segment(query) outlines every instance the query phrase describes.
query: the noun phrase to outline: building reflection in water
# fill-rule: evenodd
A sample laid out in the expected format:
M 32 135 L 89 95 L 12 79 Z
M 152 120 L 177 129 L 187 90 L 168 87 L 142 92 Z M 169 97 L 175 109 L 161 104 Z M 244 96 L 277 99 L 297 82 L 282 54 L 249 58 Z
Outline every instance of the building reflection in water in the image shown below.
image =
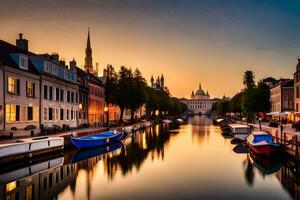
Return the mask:
M 209 133 L 213 130 L 210 130 L 215 128 L 212 125 L 212 120 L 209 118 L 200 116 L 196 116 L 194 117 L 189 119 L 189 129 L 191 129 L 193 143 L 196 140 L 199 144 L 203 143 L 205 139 L 208 139 Z
M 108 180 L 113 181 L 118 171 L 124 176 L 129 173 L 134 169 L 139 170 L 148 156 L 151 156 L 152 160 L 156 158 L 163 160 L 164 158 L 165 148 L 167 148 L 171 135 L 175 135 L 179 132 L 168 132 L 169 128 L 168 125 L 157 125 L 142 132 L 138 132 L 131 135 L 125 139 L 123 147 L 107 154 L 94 157 L 72 164 L 71 158 L 75 154 L 66 153 L 64 157 L 60 157 L 53 160 L 48 160 L 38 163 L 39 166 L 45 166 L 38 169 L 37 168 L 35 173 L 24 173 L 24 171 L 30 171 L 34 168 L 33 165 L 26 166 L 25 169 L 21 168 L 0 174 L 0 177 L 11 177 L 10 174 L 14 175 L 17 179 L 7 179 L 8 181 L 0 183 L 0 200 L 4 199 L 8 200 L 15 199 L 24 199 L 28 200 L 37 199 L 57 199 L 59 194 L 69 187 L 71 191 L 72 197 L 67 198 L 75 198 L 75 190 L 79 189 L 81 193 L 85 193 L 83 198 L 90 199 L 91 183 L 98 165 L 102 164 L 103 175 L 107 176 Z M 77 182 L 82 180 L 86 181 L 85 183 Z M 80 183 L 80 188 L 75 185 Z M 85 176 L 79 180 L 78 180 L 80 176 Z
M 108 178 L 112 180 L 115 176 L 119 170 L 123 176 L 129 173 L 134 169 L 138 171 L 148 156 L 151 156 L 152 161 L 155 158 L 159 159 L 164 160 L 165 147 L 167 148 L 171 134 L 174 135 L 178 132 L 169 132 L 168 127 L 164 127 L 157 124 L 156 126 L 149 128 L 145 131 L 132 134 L 129 138 L 126 139 L 125 144 L 125 149 L 119 155 L 113 156 L 105 155 L 103 160 L 105 168 L 105 172 Z
M 169 131 L 168 125 L 150 127 L 145 131 L 129 135 L 115 151 L 110 151 L 113 147 L 107 148 L 106 152 L 97 156 L 92 157 L 73 163 L 74 159 L 78 153 L 77 151 L 67 152 L 62 156 L 36 161 L 32 161 L 33 164 L 3 169 L 0 170 L 0 200 L 5 199 L 24 199 L 28 200 L 35 199 L 76 199 L 92 199 L 92 186 L 95 180 L 101 179 L 105 182 L 117 182 L 117 176 L 127 176 L 134 171 L 139 172 L 147 160 L 157 160 L 164 161 L 165 157 L 165 152 L 170 152 L 168 149 L 171 139 L 175 138 L 179 132 L 177 126 L 175 130 Z M 249 153 L 239 156 L 246 156 L 243 165 L 243 175 L 248 185 L 254 189 L 253 185 L 259 182 L 260 178 L 270 175 L 277 178 L 283 187 L 290 195 L 293 199 L 300 199 L 299 165 L 296 161 L 292 161 L 284 159 L 276 160 L 269 160 Z M 200 122 L 195 121 L 191 121 L 191 124 L 181 126 L 180 132 L 185 135 L 185 128 L 198 143 L 204 141 L 214 130 L 216 134 L 211 135 L 215 139 L 217 133 L 214 126 L 211 125 L 211 121 L 201 118 L 193 120 L 205 120 Z M 206 124 L 205 128 L 202 124 Z

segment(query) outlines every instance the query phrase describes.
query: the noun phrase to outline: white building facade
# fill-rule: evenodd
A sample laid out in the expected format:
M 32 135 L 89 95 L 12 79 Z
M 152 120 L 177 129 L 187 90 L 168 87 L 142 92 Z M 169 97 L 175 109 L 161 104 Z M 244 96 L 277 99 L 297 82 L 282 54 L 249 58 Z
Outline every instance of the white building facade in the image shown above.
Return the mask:
M 192 91 L 192 93 L 190 99 L 182 99 L 181 101 L 187 105 L 189 111 L 193 112 L 195 114 L 206 114 L 211 111 L 212 107 L 212 105 L 218 100 L 212 99 L 211 99 L 209 94 L 207 90 L 206 94 L 202 88 L 200 83 L 198 90 L 196 92 Z

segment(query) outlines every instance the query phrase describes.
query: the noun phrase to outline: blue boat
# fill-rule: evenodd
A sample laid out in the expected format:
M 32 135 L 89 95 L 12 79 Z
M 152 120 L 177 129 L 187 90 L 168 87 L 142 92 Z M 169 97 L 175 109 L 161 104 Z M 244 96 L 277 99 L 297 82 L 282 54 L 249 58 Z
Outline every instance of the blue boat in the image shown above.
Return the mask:
M 108 145 L 117 141 L 118 141 L 123 138 L 124 134 L 125 133 L 121 132 L 107 131 L 109 132 L 105 132 L 93 135 L 86 136 L 80 137 L 77 138 L 72 135 L 71 136 L 71 140 L 74 146 L 75 146 L 80 149 L 92 148 L 102 146 Z

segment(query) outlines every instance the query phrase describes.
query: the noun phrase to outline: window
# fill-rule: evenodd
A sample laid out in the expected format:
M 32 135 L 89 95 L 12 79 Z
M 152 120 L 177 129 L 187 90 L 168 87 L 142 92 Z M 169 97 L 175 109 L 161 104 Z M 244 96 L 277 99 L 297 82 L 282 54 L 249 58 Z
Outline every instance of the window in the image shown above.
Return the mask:
M 74 103 L 74 92 L 71 92 L 71 102 Z
M 48 116 L 48 120 L 51 120 L 49 121 L 53 120 L 53 109 L 51 108 L 49 108 Z
M 73 114 L 73 110 L 70 110 L 71 114 L 71 120 L 75 119 L 74 118 Z
M 60 97 L 59 99 L 59 95 L 60 93 L 59 88 L 56 88 L 56 101 L 59 101 Z
M 67 91 L 67 102 L 70 102 L 70 91 Z
M 27 121 L 29 121 L 33 120 L 33 107 L 27 107 Z
M 44 109 L 44 121 L 47 121 L 48 117 L 47 119 L 48 114 L 48 110 L 46 106 Z
M 44 87 L 44 99 L 48 99 L 48 88 L 45 84 Z
M 53 100 L 53 88 L 51 87 L 49 87 L 49 99 L 52 100 Z
M 19 119 L 20 115 L 19 116 L 20 110 L 20 106 L 18 105 L 11 104 L 7 104 L 6 107 L 6 122 L 13 122 L 21 120 Z
M 52 186 L 52 184 L 53 180 L 52 182 L 53 176 L 53 174 L 51 172 L 49 175 L 49 188 L 53 187 Z
M 76 99 L 76 103 L 78 103 L 78 95 L 77 91 L 75 95 Z
M 64 91 L 65 90 L 61 89 L 60 94 L 60 100 L 63 101 L 64 101 Z
M 62 120 L 63 122 L 64 118 L 64 110 L 62 109 L 60 109 L 60 120 Z
M 69 120 L 69 110 L 67 108 L 67 120 Z
M 31 82 L 26 82 L 26 95 L 30 97 L 34 97 L 35 95 L 35 84 Z
M 23 69 L 28 70 L 28 58 L 25 56 L 20 56 L 20 68 Z
M 12 77 L 8 77 L 8 93 L 15 94 L 19 94 L 20 92 L 20 80 L 16 78 Z

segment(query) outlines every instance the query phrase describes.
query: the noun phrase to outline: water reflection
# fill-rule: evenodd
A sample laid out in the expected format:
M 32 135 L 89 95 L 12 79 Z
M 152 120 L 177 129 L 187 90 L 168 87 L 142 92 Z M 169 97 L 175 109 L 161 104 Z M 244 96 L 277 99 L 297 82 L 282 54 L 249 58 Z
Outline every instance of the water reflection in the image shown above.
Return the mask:
M 129 199 L 250 199 L 300 199 L 299 163 L 285 157 L 275 160 L 268 160 L 247 152 L 236 153 L 232 150 L 236 147 L 229 140 L 222 137 L 219 127 L 212 125 L 211 119 L 203 116 L 189 119 L 189 124 L 170 128 L 167 124 L 151 127 L 144 131 L 129 135 L 121 144 L 117 143 L 108 147 L 82 151 L 75 151 L 65 152 L 65 156 L 57 155 L 56 157 L 33 160 L 29 164 L 17 165 L 11 168 L 3 166 L 0 170 L 0 199 Z

